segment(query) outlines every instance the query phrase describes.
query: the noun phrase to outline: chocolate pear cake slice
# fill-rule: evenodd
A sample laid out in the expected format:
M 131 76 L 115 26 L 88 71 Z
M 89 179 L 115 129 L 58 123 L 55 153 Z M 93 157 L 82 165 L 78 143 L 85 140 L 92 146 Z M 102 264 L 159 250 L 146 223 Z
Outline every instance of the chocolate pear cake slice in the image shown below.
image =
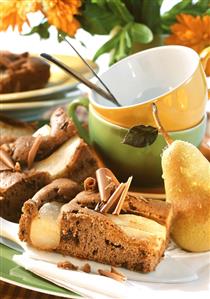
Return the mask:
M 21 211 L 22 206 L 25 201 L 33 196 L 37 191 L 50 182 L 50 178 L 48 173 L 35 171 L 33 169 L 22 172 L 15 171 L 15 172 L 10 169 L 5 170 L 0 172 L 0 216 L 14 222 L 18 222 L 20 217 Z
M 128 192 L 119 215 L 115 215 L 108 213 L 104 214 L 95 210 L 96 206 L 101 200 L 99 192 L 94 191 L 82 191 L 73 199 L 70 202 L 63 205 L 55 203 L 56 199 L 51 198 L 51 203 L 47 203 L 47 198 L 41 205 L 33 198 L 25 203 L 23 207 L 23 214 L 21 217 L 19 227 L 19 235 L 20 239 L 37 248 L 43 250 L 54 251 L 64 255 L 68 255 L 83 259 L 87 259 L 115 266 L 120 266 L 132 270 L 144 272 L 149 272 L 154 270 L 164 254 L 165 249 L 167 245 L 169 234 L 169 227 L 171 219 L 171 205 L 164 202 L 150 200 L 146 200 L 141 197 L 130 195 Z M 44 244 L 37 239 L 35 232 L 41 235 L 43 231 L 44 224 L 47 214 L 53 214 L 53 222 L 51 222 L 51 228 L 56 226 L 56 232 L 50 238 L 56 241 L 51 246 L 51 240 L 45 240 Z M 42 219 L 42 226 L 39 225 Z
M 60 178 L 69 178 L 80 183 L 87 177 L 94 174 L 98 166 L 98 161 L 95 155 L 90 148 L 76 133 L 75 127 L 71 120 L 66 114 L 63 109 L 59 108 L 51 115 L 50 126 L 46 125 L 37 131 L 32 135 L 18 137 L 13 143 L 3 144 L 0 148 L 0 200 L 1 216 L 11 221 L 18 222 L 21 214 L 21 208 L 23 203 L 30 198 L 41 188 L 55 179 Z

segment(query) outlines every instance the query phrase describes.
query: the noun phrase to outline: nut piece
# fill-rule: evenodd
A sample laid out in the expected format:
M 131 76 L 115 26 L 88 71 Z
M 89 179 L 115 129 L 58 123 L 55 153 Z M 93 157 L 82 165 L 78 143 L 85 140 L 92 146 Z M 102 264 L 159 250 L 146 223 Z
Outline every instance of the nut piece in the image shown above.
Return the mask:
M 98 273 L 103 276 L 105 276 L 116 280 L 122 282 L 126 280 L 126 277 L 123 275 L 112 272 L 101 269 L 98 269 Z
M 91 266 L 87 263 L 85 264 L 81 267 L 81 269 L 82 271 L 88 273 L 92 272 L 91 271 Z
M 63 261 L 65 262 L 58 262 L 57 265 L 58 268 L 62 268 L 66 270 L 78 270 L 78 267 L 73 264 L 72 263 L 68 261 Z

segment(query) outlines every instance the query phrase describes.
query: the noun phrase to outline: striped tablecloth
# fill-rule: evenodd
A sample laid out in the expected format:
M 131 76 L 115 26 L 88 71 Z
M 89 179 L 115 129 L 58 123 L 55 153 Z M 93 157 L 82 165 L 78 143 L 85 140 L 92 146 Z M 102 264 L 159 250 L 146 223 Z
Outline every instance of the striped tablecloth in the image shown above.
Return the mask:
M 42 293 L 34 291 L 33 291 L 20 287 L 7 283 L 0 281 L 0 295 L 2 299 L 63 299 L 63 297 L 57 296 L 49 295 Z

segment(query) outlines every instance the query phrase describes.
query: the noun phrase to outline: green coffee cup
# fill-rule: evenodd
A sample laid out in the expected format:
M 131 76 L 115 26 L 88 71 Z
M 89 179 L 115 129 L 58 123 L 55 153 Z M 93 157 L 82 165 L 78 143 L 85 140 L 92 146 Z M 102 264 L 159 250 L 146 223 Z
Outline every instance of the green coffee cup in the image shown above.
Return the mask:
M 129 176 L 133 175 L 133 181 L 136 186 L 151 187 L 161 186 L 163 184 L 161 164 L 161 155 L 163 150 L 166 146 L 166 143 L 161 134 L 158 134 L 158 136 L 154 143 L 143 148 L 138 148 L 122 143 L 124 137 L 129 130 L 109 122 L 99 115 L 89 103 L 88 99 L 84 98 L 75 100 L 69 105 L 69 114 L 72 118 L 78 130 L 80 136 L 89 144 L 93 146 L 103 159 L 107 167 L 111 169 L 120 180 L 125 181 Z M 189 129 L 168 133 L 174 140 L 178 139 L 190 142 L 195 146 L 199 146 L 205 133 L 206 123 L 206 116 L 204 116 L 201 122 L 197 125 Z M 76 108 L 79 106 L 83 106 L 87 108 L 88 112 L 88 124 L 89 130 L 85 129 L 79 121 L 76 112 Z

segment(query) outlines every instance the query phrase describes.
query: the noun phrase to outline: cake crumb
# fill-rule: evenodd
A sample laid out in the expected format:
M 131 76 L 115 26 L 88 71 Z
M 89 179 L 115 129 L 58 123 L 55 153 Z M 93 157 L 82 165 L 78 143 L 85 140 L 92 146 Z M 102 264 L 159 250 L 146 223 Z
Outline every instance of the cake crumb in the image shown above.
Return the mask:
M 102 269 L 98 269 L 98 272 L 100 275 L 108 277 L 118 281 L 121 282 L 125 281 L 126 279 L 124 276 L 108 271 Z
M 62 268 L 66 270 L 78 270 L 78 267 L 73 264 L 72 263 L 68 261 L 63 261 L 65 262 L 58 262 L 57 265 L 58 268 Z
M 82 271 L 88 273 L 92 272 L 91 271 L 91 266 L 87 263 L 85 264 L 81 267 L 81 269 Z

